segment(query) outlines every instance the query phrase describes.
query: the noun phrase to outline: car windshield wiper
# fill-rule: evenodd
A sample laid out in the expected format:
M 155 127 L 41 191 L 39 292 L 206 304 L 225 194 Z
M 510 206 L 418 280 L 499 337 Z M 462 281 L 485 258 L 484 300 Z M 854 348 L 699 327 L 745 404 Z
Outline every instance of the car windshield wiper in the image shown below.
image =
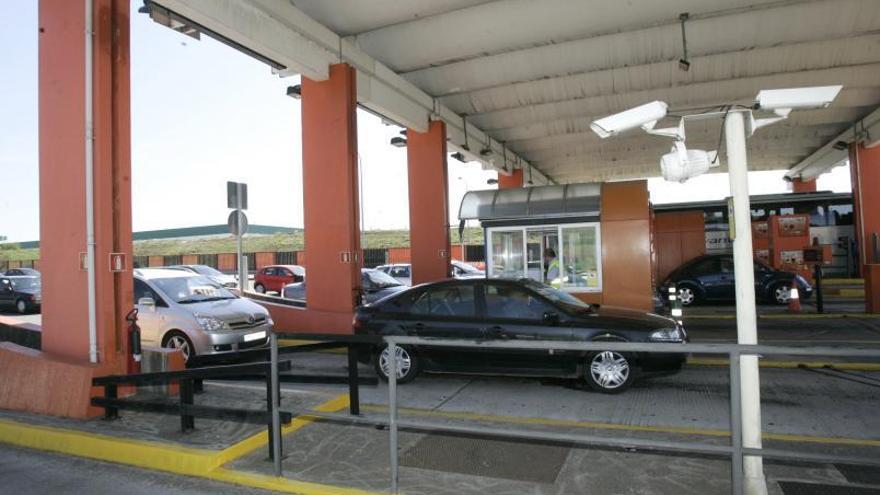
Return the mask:
M 213 297 L 208 297 L 196 298 L 190 297 L 182 299 L 176 302 L 180 304 L 188 304 L 193 303 L 213 301 L 230 299 L 234 299 L 234 297 L 215 296 Z

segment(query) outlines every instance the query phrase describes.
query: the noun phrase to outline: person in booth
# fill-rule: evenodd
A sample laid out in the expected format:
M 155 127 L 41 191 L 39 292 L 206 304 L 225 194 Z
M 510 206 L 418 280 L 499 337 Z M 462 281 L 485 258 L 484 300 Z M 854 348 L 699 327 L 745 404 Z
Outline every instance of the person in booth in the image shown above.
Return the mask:
M 561 284 L 559 262 L 555 250 L 551 248 L 547 248 L 544 252 L 544 257 L 545 275 L 544 279 L 545 283 L 558 288 Z

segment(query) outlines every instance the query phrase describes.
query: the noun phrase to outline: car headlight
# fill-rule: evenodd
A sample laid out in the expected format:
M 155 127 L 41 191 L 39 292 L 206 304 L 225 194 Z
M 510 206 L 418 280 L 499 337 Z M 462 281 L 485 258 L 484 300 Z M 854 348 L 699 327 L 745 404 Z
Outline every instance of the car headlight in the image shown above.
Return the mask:
M 196 314 L 195 318 L 198 323 L 205 331 L 210 332 L 229 330 L 230 328 L 226 322 L 215 317 L 207 315 Z
M 657 342 L 668 342 L 679 343 L 684 341 L 684 333 L 677 327 L 673 328 L 665 328 L 657 330 L 651 333 L 649 337 L 649 340 Z

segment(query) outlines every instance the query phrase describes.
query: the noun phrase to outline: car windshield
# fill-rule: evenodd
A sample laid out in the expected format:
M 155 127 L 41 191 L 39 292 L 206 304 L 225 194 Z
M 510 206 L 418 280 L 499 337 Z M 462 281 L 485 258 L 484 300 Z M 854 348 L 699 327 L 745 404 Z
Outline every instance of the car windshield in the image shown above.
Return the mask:
M 529 280 L 523 283 L 533 290 L 550 300 L 554 303 L 563 306 L 570 311 L 579 312 L 592 311 L 592 306 L 576 298 L 570 294 L 552 287 L 532 280 Z
M 462 262 L 453 262 L 454 266 L 464 272 L 469 273 L 481 273 L 481 271 L 475 267 L 469 264 Z
M 376 270 L 366 271 L 365 274 L 371 284 L 376 288 L 383 288 L 394 287 L 402 285 L 401 283 L 386 273 Z
M 39 289 L 41 285 L 39 278 L 33 277 L 26 277 L 22 278 L 9 278 L 14 288 L 21 290 L 24 289 Z
M 178 303 L 185 304 L 208 301 L 231 299 L 235 299 L 237 296 L 206 277 L 201 276 L 159 278 L 150 280 L 167 296 Z
M 206 276 L 213 277 L 222 276 L 223 273 L 209 266 L 205 265 L 192 265 L 192 268 L 198 273 Z

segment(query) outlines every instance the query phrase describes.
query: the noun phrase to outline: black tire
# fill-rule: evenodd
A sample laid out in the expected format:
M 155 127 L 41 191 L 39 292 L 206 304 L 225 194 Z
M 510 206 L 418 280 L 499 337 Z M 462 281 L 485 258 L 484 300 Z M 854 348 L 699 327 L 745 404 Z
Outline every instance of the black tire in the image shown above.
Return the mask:
M 26 314 L 28 311 L 28 306 L 27 302 L 23 299 L 19 299 L 17 300 L 16 301 L 16 309 L 19 314 Z
M 677 296 L 683 307 L 691 306 L 697 304 L 700 300 L 700 296 L 698 290 L 694 286 L 687 284 L 677 287 Z
M 410 382 L 415 379 L 420 370 L 420 361 L 417 355 L 412 348 L 405 346 L 398 346 L 398 351 L 397 355 L 398 361 L 398 368 L 401 372 L 397 373 L 397 383 L 401 384 Z M 373 362 L 376 372 L 382 380 L 387 381 L 388 377 L 387 371 L 390 367 L 390 363 L 385 360 L 391 355 L 387 351 L 387 347 L 384 346 L 376 352 Z
M 613 351 L 601 351 L 587 355 L 584 373 L 587 384 L 595 391 L 608 394 L 619 394 L 629 388 L 635 379 L 636 372 L 634 361 L 630 355 Z
M 172 349 L 181 348 L 183 351 L 185 363 L 189 363 L 190 359 L 196 355 L 194 347 L 190 338 L 184 333 L 178 330 L 172 330 L 163 337 L 162 343 L 162 347 Z
M 265 294 L 266 292 L 265 288 L 263 285 L 258 283 L 254 287 L 255 292 L 262 294 Z
M 786 282 L 781 282 L 773 285 L 770 290 L 769 297 L 770 301 L 778 305 L 787 305 L 790 299 L 791 288 L 791 284 Z

